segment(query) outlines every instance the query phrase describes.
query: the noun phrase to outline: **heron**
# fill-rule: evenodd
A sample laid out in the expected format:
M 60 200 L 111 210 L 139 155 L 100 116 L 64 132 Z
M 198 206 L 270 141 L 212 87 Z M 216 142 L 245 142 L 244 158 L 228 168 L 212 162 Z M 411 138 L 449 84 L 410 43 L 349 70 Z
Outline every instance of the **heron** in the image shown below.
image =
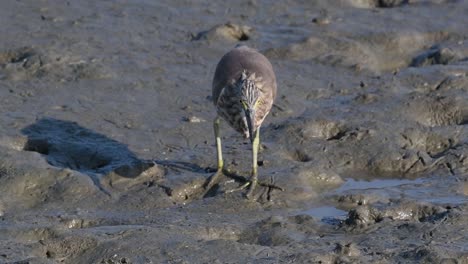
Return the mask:
M 223 173 L 224 167 L 220 129 L 221 120 L 224 120 L 234 129 L 250 140 L 252 148 L 252 167 L 250 179 L 238 188 L 228 191 L 229 192 L 247 189 L 246 197 L 251 198 L 258 182 L 258 175 L 257 171 L 258 167 L 257 159 L 260 139 L 260 127 L 273 106 L 277 91 L 276 77 L 271 64 L 267 58 L 256 50 L 243 45 L 236 47 L 224 55 L 217 65 L 212 84 L 212 99 L 217 111 L 217 115 L 213 123 L 217 153 L 217 171 L 211 178 L 207 186 L 208 191 Z

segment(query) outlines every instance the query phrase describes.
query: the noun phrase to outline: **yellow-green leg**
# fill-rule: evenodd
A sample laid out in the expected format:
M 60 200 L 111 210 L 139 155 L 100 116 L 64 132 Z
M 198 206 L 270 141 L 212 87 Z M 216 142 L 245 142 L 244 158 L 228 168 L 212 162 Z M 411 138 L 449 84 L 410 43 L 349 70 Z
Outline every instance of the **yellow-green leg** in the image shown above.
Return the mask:
M 247 194 L 247 197 L 250 198 L 257 184 L 258 180 L 258 176 L 257 171 L 258 165 L 257 161 L 258 153 L 260 138 L 259 133 L 260 135 L 260 127 L 256 130 L 254 139 L 252 143 L 252 171 L 250 183 L 250 188 Z
M 218 179 L 223 173 L 223 169 L 224 163 L 222 155 L 222 149 L 220 131 L 220 123 L 221 119 L 218 115 L 214 120 L 213 125 L 216 142 L 217 152 L 217 171 L 211 178 L 205 188 L 207 191 L 210 190 L 212 186 L 216 183 Z
M 259 145 L 259 127 L 255 133 L 254 139 L 252 142 L 252 166 L 251 179 L 239 187 L 231 190 L 226 191 L 226 193 L 230 193 L 242 190 L 250 186 L 249 190 L 246 194 L 247 198 L 251 198 L 251 196 L 258 182 L 258 177 L 257 170 L 258 166 L 257 164 L 257 160 Z
M 277 189 L 283 191 L 282 188 L 273 184 L 258 182 L 258 176 L 257 172 L 258 166 L 257 160 L 259 147 L 260 137 L 260 128 L 258 128 L 254 135 L 254 139 L 252 142 L 252 171 L 250 180 L 246 182 L 241 186 L 237 188 L 225 191 L 225 193 L 230 193 L 246 189 L 248 187 L 250 187 L 246 195 L 250 199 L 257 185 L 262 185 L 263 187 L 267 187 L 271 189 Z M 211 177 L 208 182 L 205 186 L 205 195 L 218 181 L 220 176 L 222 176 L 224 172 L 224 163 L 222 155 L 222 149 L 220 131 L 220 124 L 221 118 L 217 116 L 213 124 L 216 141 L 217 153 L 217 161 L 218 165 L 217 172 L 213 175 Z
M 218 164 L 217 171 L 218 173 L 222 172 L 224 163 L 222 155 L 222 149 L 220 131 L 220 124 L 221 118 L 220 120 L 219 116 L 215 118 L 214 123 L 214 131 L 216 140 L 217 154 L 217 160 Z

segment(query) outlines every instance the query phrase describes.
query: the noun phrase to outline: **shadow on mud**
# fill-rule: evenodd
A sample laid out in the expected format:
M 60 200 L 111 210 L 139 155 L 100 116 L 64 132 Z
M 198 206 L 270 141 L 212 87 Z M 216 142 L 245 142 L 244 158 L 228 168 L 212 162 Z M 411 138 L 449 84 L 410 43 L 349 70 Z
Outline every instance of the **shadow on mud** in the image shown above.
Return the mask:
M 74 122 L 67 121 L 50 118 L 44 118 L 39 120 L 35 123 L 22 129 L 21 132 L 28 137 L 27 142 L 24 147 L 24 151 L 34 151 L 42 154 L 50 165 L 61 168 L 66 168 L 78 171 L 89 176 L 94 180 L 97 174 L 106 174 L 110 172 L 114 172 L 120 176 L 128 178 L 135 178 L 145 170 L 152 166 L 152 163 L 138 159 L 135 154 L 130 151 L 127 146 L 106 136 L 85 128 Z

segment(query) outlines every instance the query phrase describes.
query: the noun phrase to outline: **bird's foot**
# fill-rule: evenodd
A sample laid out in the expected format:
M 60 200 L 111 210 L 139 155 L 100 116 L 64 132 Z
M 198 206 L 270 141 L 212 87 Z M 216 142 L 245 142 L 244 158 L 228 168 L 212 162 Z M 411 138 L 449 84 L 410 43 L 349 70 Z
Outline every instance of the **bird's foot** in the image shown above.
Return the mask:
M 272 178 L 270 183 L 266 182 L 254 180 L 250 180 L 245 182 L 245 183 L 238 187 L 230 190 L 225 191 L 226 194 L 244 190 L 248 188 L 248 190 L 245 195 L 246 198 L 250 200 L 256 200 L 255 196 L 256 197 L 258 198 L 258 196 L 266 195 L 266 198 L 269 202 L 271 199 L 271 192 L 274 190 L 284 191 L 285 190 L 281 187 L 273 183 L 273 179 Z M 260 189 L 256 186 L 262 187 L 261 190 L 260 194 L 257 195 L 253 192 L 257 189 Z
M 214 187 L 220 183 L 222 176 L 233 179 L 233 181 L 240 181 L 244 183 L 240 186 L 236 188 L 231 189 L 222 191 L 223 194 L 231 193 L 243 190 L 247 188 L 251 183 L 250 182 L 245 180 L 245 178 L 234 173 L 225 168 L 221 169 L 219 168 L 206 182 L 204 185 L 204 191 L 203 196 L 206 197 L 208 193 L 212 192 L 213 187 Z
M 249 180 L 242 176 L 240 176 L 236 173 L 225 169 L 218 169 L 218 171 L 210 177 L 204 187 L 205 191 L 204 196 L 206 196 L 216 184 L 219 184 L 221 176 L 225 176 L 234 180 L 235 181 L 242 183 L 240 186 L 232 189 L 225 190 L 221 193 L 227 194 L 245 190 L 248 189 L 245 195 L 245 197 L 251 200 L 254 199 L 255 194 L 254 191 L 259 189 L 263 190 L 260 194 L 266 194 L 267 200 L 271 200 L 271 192 L 275 190 L 284 191 L 284 189 L 274 183 L 273 177 L 270 177 L 270 182 L 262 181 L 255 179 L 249 179 Z M 257 188 L 262 187 L 264 188 Z
M 227 190 L 223 193 L 227 193 L 226 194 L 235 192 L 244 190 L 245 189 L 249 186 L 251 186 L 252 182 L 250 181 L 248 181 L 246 182 L 240 186 L 236 188 L 228 190 Z
M 216 173 L 211 176 L 206 182 L 204 185 L 204 190 L 203 196 L 206 196 L 209 191 L 213 188 L 213 186 L 219 183 L 220 179 L 221 176 L 226 175 L 223 173 L 223 169 L 219 168 Z

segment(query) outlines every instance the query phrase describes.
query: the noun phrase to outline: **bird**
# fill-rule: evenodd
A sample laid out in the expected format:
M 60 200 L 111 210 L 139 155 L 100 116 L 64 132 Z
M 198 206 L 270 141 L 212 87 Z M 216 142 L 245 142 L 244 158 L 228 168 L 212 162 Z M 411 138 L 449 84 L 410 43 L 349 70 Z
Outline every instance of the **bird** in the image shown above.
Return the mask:
M 213 124 L 214 132 L 216 141 L 217 157 L 217 172 L 211 177 L 210 182 L 206 185 L 210 188 L 223 172 L 224 166 L 220 130 L 221 119 L 225 121 L 235 130 L 250 140 L 252 148 L 252 168 L 250 178 L 246 183 L 239 187 L 228 192 L 249 188 L 246 194 L 247 199 L 251 197 L 258 183 L 258 175 L 257 171 L 258 167 L 257 160 L 260 138 L 260 127 L 271 109 L 275 100 L 277 92 L 277 88 L 276 77 L 271 63 L 265 56 L 256 50 L 245 45 L 238 45 L 223 56 L 217 65 L 213 79 L 212 86 L 212 99 L 217 111 Z

